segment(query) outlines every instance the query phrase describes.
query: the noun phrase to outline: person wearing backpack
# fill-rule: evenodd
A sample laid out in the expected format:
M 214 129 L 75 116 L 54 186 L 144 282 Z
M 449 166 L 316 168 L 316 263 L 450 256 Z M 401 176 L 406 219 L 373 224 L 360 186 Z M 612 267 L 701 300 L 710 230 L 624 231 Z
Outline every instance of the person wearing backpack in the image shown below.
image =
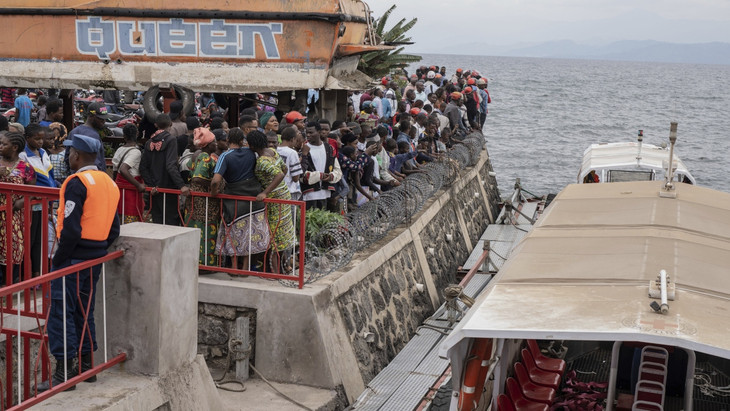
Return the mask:
M 137 140 L 138 130 L 135 124 L 126 124 L 123 129 L 125 144 L 117 149 L 112 160 L 114 179 L 120 191 L 120 198 L 117 211 L 123 223 L 127 223 L 139 221 L 143 221 L 144 204 L 143 195 L 146 187 L 140 175 L 139 167 L 141 159 L 141 151 L 137 145 Z

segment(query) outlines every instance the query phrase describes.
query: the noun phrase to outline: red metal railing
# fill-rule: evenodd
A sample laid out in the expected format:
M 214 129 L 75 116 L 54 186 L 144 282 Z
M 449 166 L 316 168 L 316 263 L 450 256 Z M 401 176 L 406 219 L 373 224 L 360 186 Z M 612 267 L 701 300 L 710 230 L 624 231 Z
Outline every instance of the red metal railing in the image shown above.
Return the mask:
M 105 276 L 103 265 L 101 270 L 102 304 L 102 316 L 104 340 L 103 362 L 95 362 L 92 351 L 92 367 L 85 372 L 74 375 L 68 374 L 67 380 L 41 393 L 36 392 L 38 384 L 51 378 L 51 366 L 48 353 L 48 337 L 46 330 L 49 315 L 50 285 L 52 280 L 70 276 L 79 276 L 82 271 L 123 256 L 124 252 L 119 250 L 97 259 L 90 260 L 7 286 L 0 289 L 0 299 L 7 301 L 10 307 L 0 306 L 0 331 L 5 338 L 5 381 L 0 386 L 0 409 L 23 410 L 73 386 L 117 364 L 126 360 L 126 353 L 120 353 L 110 359 L 107 347 L 106 297 Z M 82 339 L 91 338 L 91 332 L 89 328 L 89 305 L 79 304 L 83 315 Z M 20 309 L 21 297 L 28 304 L 33 301 L 32 310 Z M 21 318 L 31 318 L 35 322 L 32 326 L 22 327 Z M 95 287 L 91 287 L 87 300 L 93 302 Z M 17 319 L 14 327 L 5 320 L 6 316 Z M 81 291 L 77 289 L 76 294 L 77 301 L 82 302 Z M 75 358 L 81 358 L 82 343 Z M 38 342 L 37 348 L 33 347 L 33 340 Z M 18 301 L 14 307 L 13 300 Z M 43 292 L 37 293 L 38 288 Z
M 239 259 L 244 260 L 245 255 L 233 255 L 226 258 L 217 258 L 217 264 L 208 264 L 208 254 L 204 254 L 204 258 L 199 266 L 201 270 L 216 271 L 241 276 L 246 275 L 274 279 L 295 281 L 300 289 L 304 286 L 305 252 L 305 224 L 306 208 L 304 202 L 266 198 L 263 202 L 265 206 L 264 211 L 269 228 L 269 242 L 259 257 L 263 259 L 263 269 L 256 271 L 250 259 L 246 259 L 247 265 L 238 268 Z M 53 217 L 49 212 L 49 203 L 58 200 L 59 189 L 43 187 L 0 183 L 0 196 L 15 196 L 29 199 L 31 205 L 40 208 L 41 220 L 41 245 L 40 250 L 41 268 L 40 273 L 47 273 L 50 266 L 50 250 L 55 245 L 53 237 L 47 241 L 49 233 L 54 234 L 49 228 L 49 218 L 53 225 Z M 213 197 L 208 193 L 191 191 L 186 204 L 180 207 L 179 196 L 181 191 L 170 189 L 158 189 L 158 194 L 151 197 L 148 206 L 142 210 L 143 221 L 147 221 L 151 211 L 152 202 L 161 197 L 164 203 L 166 195 L 175 195 L 176 213 L 183 226 L 190 226 L 190 220 L 185 214 L 195 211 L 195 198 L 205 199 L 205 206 L 221 210 L 217 215 L 216 221 L 209 221 L 210 217 L 206 211 L 200 236 L 207 237 L 206 226 L 215 225 L 217 230 L 222 227 L 222 205 L 224 201 L 243 202 L 251 203 L 256 201 L 254 197 L 237 196 L 223 194 Z M 284 217 L 277 219 L 270 219 L 269 214 L 273 212 L 281 216 L 282 206 L 292 206 L 291 216 L 295 240 L 283 250 L 276 250 L 272 247 L 280 230 L 284 230 L 285 224 Z M 12 264 L 17 265 L 17 270 L 21 271 L 20 279 L 26 280 L 32 278 L 31 263 L 31 247 L 26 246 L 23 252 L 23 264 L 9 259 L 4 275 L 6 281 L 0 283 L 9 284 L 15 282 L 12 277 Z M 23 223 L 32 221 L 31 207 L 23 207 L 20 221 L 24 240 L 27 246 L 31 237 L 31 224 Z M 13 201 L 6 201 L 4 205 L 0 205 L 0 218 L 3 213 L 11 215 Z M 13 220 L 6 218 L 4 222 L 6 233 L 13 233 Z M 6 235 L 1 241 L 5 241 L 7 250 L 12 250 L 12 236 Z M 124 210 L 125 193 L 129 190 L 120 188 L 122 210 Z M 147 192 L 151 192 L 153 188 L 147 188 Z M 163 215 L 167 215 L 167 210 L 163 210 Z
M 52 250 L 55 246 L 55 223 L 53 219 L 53 202 L 58 200 L 60 189 L 34 186 L 0 183 L 0 223 L 5 229 L 5 237 L 0 239 L 6 251 L 5 270 L 0 276 L 0 313 L 0 338 L 4 337 L 6 357 L 4 363 L 5 368 L 0 385 L 0 409 L 26 409 L 126 359 L 124 352 L 109 359 L 104 337 L 104 361 L 79 375 L 69 376 L 67 381 L 39 394 L 35 388 L 40 382 L 49 380 L 52 374 L 46 325 L 49 317 L 51 281 L 62 277 L 78 275 L 82 271 L 122 256 L 122 251 L 113 252 L 104 257 L 50 272 Z M 296 281 L 300 290 L 304 284 L 304 263 L 305 203 L 300 201 L 265 199 L 263 213 L 269 234 L 262 253 L 269 270 L 253 271 L 250 257 L 246 266 L 238 265 L 238 259 L 245 256 L 234 254 L 226 258 L 217 258 L 217 264 L 210 264 L 205 251 L 199 269 L 224 272 L 234 275 L 248 275 L 266 278 Z M 256 198 L 221 194 L 216 197 L 200 192 L 192 192 L 182 205 L 179 199 L 180 190 L 159 189 L 151 201 L 158 197 L 164 201 L 168 195 L 174 195 L 177 215 L 185 226 L 190 226 L 190 217 L 201 200 L 206 210 L 202 235 L 207 238 L 206 226 L 226 227 L 221 221 L 223 201 L 232 201 L 235 209 L 240 202 L 253 203 Z M 37 251 L 40 262 L 39 276 L 33 277 L 31 262 L 31 230 L 40 224 L 40 243 Z M 277 247 L 277 234 L 287 223 L 292 227 L 294 241 L 284 247 Z M 103 298 L 103 331 L 106 336 L 106 299 Z M 86 310 L 84 316 L 83 335 L 89 333 Z M 105 296 L 105 276 L 102 268 L 102 292 Z M 284 207 L 292 207 L 288 222 Z M 209 215 L 209 210 L 218 206 L 219 212 Z M 145 222 L 150 212 L 149 207 L 143 213 Z M 36 213 L 36 223 L 32 224 L 34 208 Z M 281 264 L 282 258 L 292 264 Z M 82 299 L 77 289 L 76 298 Z M 252 242 L 249 235 L 249 251 Z M 80 347 L 76 357 L 80 358 Z
M 226 232 L 225 230 L 234 230 L 223 222 L 223 208 L 226 201 L 234 202 L 233 208 L 237 209 L 240 202 L 245 202 L 250 206 L 257 201 L 254 197 L 239 196 L 220 194 L 214 197 L 210 193 L 193 191 L 181 202 L 181 191 L 172 189 L 157 189 L 157 194 L 151 195 L 144 209 L 137 212 L 145 222 L 152 212 L 153 202 L 162 201 L 162 224 L 169 224 L 168 218 L 174 220 L 172 224 L 188 227 L 195 226 L 191 217 L 196 211 L 196 207 L 204 208 L 200 214 L 205 219 L 196 221 L 201 231 L 201 237 L 210 241 L 201 242 L 201 254 L 199 258 L 199 269 L 210 271 L 223 272 L 233 275 L 247 275 L 265 278 L 296 281 L 300 289 L 304 286 L 305 246 L 305 223 L 306 207 L 303 201 L 284 200 L 271 198 L 264 198 L 264 210 L 259 212 L 266 218 L 269 234 L 267 243 L 258 245 L 265 250 L 254 254 L 263 259 L 263 267 L 258 271 L 253 270 L 254 264 L 248 254 L 235 254 L 226 256 L 216 251 L 211 252 L 207 250 L 211 240 L 217 243 Z M 282 247 L 276 240 L 283 232 L 288 232 L 290 227 L 294 229 L 294 240 Z M 243 248 L 250 250 L 256 247 L 250 221 L 249 225 L 248 246 Z M 137 190 L 120 188 L 122 205 L 122 210 L 126 209 L 126 192 Z M 218 236 L 214 239 L 208 239 L 209 227 L 218 231 Z M 291 212 L 287 213 L 284 207 L 291 207 Z M 211 265 L 211 256 L 217 256 Z M 174 201 L 169 200 L 167 196 L 174 196 Z M 243 260 L 243 265 L 239 267 L 239 259 Z M 151 194 L 152 188 L 148 187 L 146 191 Z M 173 211 L 168 210 L 172 205 Z M 122 215 L 123 221 L 126 216 Z
M 20 280 L 26 280 L 32 278 L 32 270 L 31 257 L 40 259 L 40 273 L 47 273 L 50 266 L 50 258 L 49 247 L 53 247 L 54 242 L 49 243 L 49 204 L 59 199 L 59 189 L 34 186 L 0 183 L 0 222 L 4 227 L 5 237 L 0 239 L 4 244 L 6 259 L 6 265 L 0 284 L 11 284 Z M 35 223 L 40 225 L 40 237 L 36 240 L 41 243 L 37 255 L 31 255 L 32 246 L 31 242 L 33 226 L 32 222 L 34 212 L 41 219 Z M 22 248 L 22 258 L 18 259 L 13 250 Z M 20 209 L 14 207 L 18 199 L 24 203 Z M 19 277 L 14 279 L 13 275 L 14 269 Z M 14 239 L 21 241 L 14 243 Z
M 79 276 L 82 271 L 122 256 L 124 251 L 113 252 L 103 257 L 49 272 L 51 252 L 55 245 L 55 224 L 52 213 L 52 202 L 58 200 L 59 190 L 55 188 L 0 183 L 0 223 L 5 230 L 5 237 L 0 239 L 6 258 L 5 272 L 0 273 L 0 280 L 6 285 L 0 288 L 0 338 L 4 339 L 5 356 L 3 377 L 0 386 L 0 410 L 11 409 L 25 409 L 126 359 L 124 352 L 109 359 L 105 337 L 104 360 L 80 375 L 68 375 L 69 380 L 38 395 L 36 388 L 41 381 L 47 381 L 51 376 L 46 325 L 50 311 L 50 301 L 51 281 L 62 277 Z M 82 312 L 82 336 L 91 338 L 88 320 L 89 306 L 84 309 L 83 304 L 79 304 Z M 37 255 L 32 254 L 31 233 L 34 227 L 39 229 Z M 33 277 L 31 259 L 35 255 L 39 260 L 39 276 Z M 106 299 L 103 297 L 103 331 L 106 336 Z M 102 293 L 105 297 L 105 273 L 101 267 Z M 90 302 L 94 299 L 93 288 L 84 298 Z M 76 289 L 75 299 L 82 300 L 80 290 Z

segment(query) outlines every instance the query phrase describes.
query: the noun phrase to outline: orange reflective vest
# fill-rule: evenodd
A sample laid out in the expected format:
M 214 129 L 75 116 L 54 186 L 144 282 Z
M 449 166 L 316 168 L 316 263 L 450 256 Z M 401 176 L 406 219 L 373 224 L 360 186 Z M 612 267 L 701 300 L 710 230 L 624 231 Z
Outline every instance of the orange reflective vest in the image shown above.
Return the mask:
M 57 219 L 57 237 L 60 238 L 63 227 L 63 222 L 65 214 L 65 192 L 67 184 L 74 178 L 79 178 L 87 190 L 86 199 L 83 205 L 83 213 L 81 217 L 81 238 L 96 241 L 102 241 L 107 239 L 115 216 L 120 195 L 118 187 L 105 172 L 94 170 L 88 170 L 69 176 L 60 188 L 60 198 Z

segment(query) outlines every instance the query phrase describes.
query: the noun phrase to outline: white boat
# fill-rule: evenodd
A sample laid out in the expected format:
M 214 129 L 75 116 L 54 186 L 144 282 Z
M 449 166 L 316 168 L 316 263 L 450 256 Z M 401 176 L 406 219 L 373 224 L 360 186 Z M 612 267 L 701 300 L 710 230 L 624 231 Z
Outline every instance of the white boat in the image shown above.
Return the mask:
M 511 256 L 465 317 L 441 345 L 440 355 L 449 358 L 452 369 L 452 410 L 506 409 L 518 402 L 516 409 L 546 409 L 559 403 L 574 409 L 639 410 L 730 410 L 729 378 L 730 358 L 730 194 L 688 184 L 668 184 L 654 180 L 608 184 L 572 184 L 558 194 L 531 231 L 512 251 Z M 530 356 L 561 358 L 566 361 L 543 359 L 544 365 L 535 367 L 534 374 L 506 382 L 517 375 L 520 363 L 530 370 Z M 564 372 L 549 369 L 567 365 Z M 552 355 L 546 348 L 554 346 Z
M 643 131 L 639 129 L 638 142 L 626 142 L 593 144 L 585 150 L 580 170 L 577 177 L 577 183 L 642 181 L 664 180 L 667 167 L 670 149 L 649 144 L 643 143 Z M 674 154 L 674 181 L 695 184 L 695 180 L 684 163 Z

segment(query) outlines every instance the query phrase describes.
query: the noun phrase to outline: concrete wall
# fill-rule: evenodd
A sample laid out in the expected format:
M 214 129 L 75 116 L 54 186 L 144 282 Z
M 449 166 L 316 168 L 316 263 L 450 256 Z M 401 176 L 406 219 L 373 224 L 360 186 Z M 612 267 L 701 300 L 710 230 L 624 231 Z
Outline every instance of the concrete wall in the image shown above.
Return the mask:
M 355 256 L 347 267 L 299 290 L 287 288 L 276 283 L 258 279 L 231 280 L 225 275 L 204 276 L 199 281 L 200 303 L 229 305 L 256 310 L 256 346 L 255 365 L 268 379 L 343 390 L 349 401 L 353 401 L 362 391 L 367 383 L 388 363 L 414 334 L 419 324 L 443 302 L 442 288 L 455 281 L 456 268 L 464 263 L 476 242 L 489 223 L 498 213 L 499 195 L 486 149 L 476 165 L 461 171 L 457 179 L 438 193 L 407 226 L 401 226 L 377 243 Z
M 114 247 L 125 251 L 124 257 L 106 264 L 108 332 L 109 345 L 112 353 L 122 350 L 128 354 L 125 366 L 128 371 L 153 375 L 166 373 L 193 361 L 196 355 L 197 311 L 197 256 L 195 252 L 199 247 L 199 230 L 144 223 L 132 223 L 121 226 L 121 234 Z

